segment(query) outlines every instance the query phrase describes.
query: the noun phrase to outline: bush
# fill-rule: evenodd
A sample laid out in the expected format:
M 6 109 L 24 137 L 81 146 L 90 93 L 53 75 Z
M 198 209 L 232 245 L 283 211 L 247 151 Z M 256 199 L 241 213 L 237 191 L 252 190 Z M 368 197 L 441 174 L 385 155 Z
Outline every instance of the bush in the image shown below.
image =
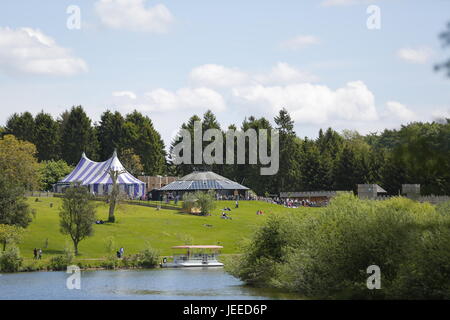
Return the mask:
M 197 199 L 196 205 L 200 208 L 201 212 L 202 215 L 206 215 L 210 213 L 211 211 L 215 209 L 216 205 L 214 194 L 213 192 L 207 192 L 207 193 L 199 191 L 194 194 Z
M 139 255 L 138 254 L 134 254 L 134 255 L 125 256 L 122 260 L 122 263 L 124 267 L 129 268 L 138 268 L 140 265 L 139 259 Z
M 403 264 L 401 264 L 398 275 L 390 288 L 390 296 L 405 299 L 449 299 L 450 295 L 450 283 L 448 279 L 450 279 L 450 236 L 449 229 L 445 227 L 440 226 L 432 231 L 425 231 L 416 243 L 416 247 L 411 252 Z
M 111 255 L 107 257 L 107 258 L 103 263 L 102 261 L 101 267 L 105 268 L 106 269 L 110 269 L 112 270 L 118 268 L 120 265 L 120 261 L 117 257 L 116 255 Z
M 73 254 L 70 250 L 66 249 L 64 255 L 62 255 L 56 256 L 51 258 L 48 267 L 49 269 L 55 271 L 61 271 L 66 270 L 68 266 L 72 264 L 73 260 Z
M 210 213 L 216 206 L 215 198 L 213 192 L 203 192 L 199 191 L 193 194 L 189 193 L 184 195 L 183 198 L 183 208 L 182 206 L 184 212 L 191 213 L 194 208 L 199 208 L 202 215 L 206 215 Z
M 0 271 L 10 273 L 19 271 L 22 264 L 23 260 L 20 255 L 20 252 L 18 248 L 13 246 L 10 246 L 10 247 L 1 253 L 0 254 Z
M 444 216 L 450 216 L 450 201 L 447 201 L 447 202 L 439 204 L 437 207 L 437 212 Z
M 191 213 L 193 208 L 197 207 L 196 206 L 196 202 L 197 200 L 194 194 L 190 193 L 186 193 L 183 197 L 183 205 L 182 207 L 184 212 L 189 213 Z
M 122 263 L 124 267 L 131 268 L 152 268 L 156 267 L 159 263 L 159 252 L 155 249 L 149 247 L 136 254 L 127 256 L 122 259 Z
M 447 280 L 450 276 L 450 215 L 444 215 L 431 204 L 421 204 L 405 198 L 395 198 L 384 201 L 360 200 L 352 195 L 344 194 L 334 199 L 327 208 L 300 216 L 296 215 L 272 216 L 254 235 L 249 244 L 245 246 L 243 255 L 235 260 L 228 268 L 230 272 L 248 283 L 280 288 L 297 292 L 308 297 L 323 298 L 403 299 L 408 298 L 450 298 L 450 287 Z M 366 270 L 371 265 L 379 265 L 382 276 L 382 290 L 368 290 L 366 284 L 368 276 Z
M 47 268 L 46 264 L 42 261 L 41 261 L 34 260 L 30 262 L 22 266 L 23 267 L 19 270 L 21 271 L 26 272 L 32 272 L 37 271 L 46 270 Z
M 155 249 L 149 247 L 144 250 L 138 253 L 138 266 L 145 268 L 152 268 L 156 267 L 159 263 L 159 252 Z

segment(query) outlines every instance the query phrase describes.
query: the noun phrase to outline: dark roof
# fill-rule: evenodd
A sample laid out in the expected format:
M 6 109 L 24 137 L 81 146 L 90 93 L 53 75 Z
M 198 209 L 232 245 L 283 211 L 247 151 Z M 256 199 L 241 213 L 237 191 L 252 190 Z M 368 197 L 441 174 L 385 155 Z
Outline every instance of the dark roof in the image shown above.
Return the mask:
M 171 183 L 161 188 L 160 191 L 184 191 L 207 190 L 248 190 L 250 189 L 236 182 L 230 180 L 213 172 L 210 171 L 206 172 L 194 172 Z

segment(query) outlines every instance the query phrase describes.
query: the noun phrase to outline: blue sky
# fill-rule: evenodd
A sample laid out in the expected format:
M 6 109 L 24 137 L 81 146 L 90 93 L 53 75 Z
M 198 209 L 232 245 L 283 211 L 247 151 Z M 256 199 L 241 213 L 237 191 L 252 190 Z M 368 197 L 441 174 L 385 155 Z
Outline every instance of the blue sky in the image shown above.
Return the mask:
M 298 135 L 315 137 L 319 128 L 354 129 L 364 133 L 395 127 L 413 120 L 427 121 L 450 115 L 450 80 L 433 71 L 433 66 L 449 57 L 450 50 L 442 48 L 438 36 L 450 19 L 450 1 L 381 0 L 377 1 L 353 0 L 296 1 L 248 0 L 209 1 L 95 0 L 1 1 L 0 11 L 0 125 L 4 124 L 12 112 L 30 111 L 36 113 L 43 110 L 56 116 L 73 105 L 82 105 L 95 122 L 105 109 L 118 110 L 124 113 L 136 109 L 150 116 L 167 143 L 182 123 L 194 113 L 200 115 L 211 107 L 225 129 L 230 123 L 241 123 L 245 116 L 264 116 L 272 120 L 279 108 L 286 107 L 293 115 Z M 66 25 L 69 15 L 65 12 L 69 5 L 79 6 L 81 14 L 81 30 L 69 30 Z M 366 23 L 369 16 L 366 11 L 370 4 L 380 8 L 381 26 L 380 30 L 368 30 Z

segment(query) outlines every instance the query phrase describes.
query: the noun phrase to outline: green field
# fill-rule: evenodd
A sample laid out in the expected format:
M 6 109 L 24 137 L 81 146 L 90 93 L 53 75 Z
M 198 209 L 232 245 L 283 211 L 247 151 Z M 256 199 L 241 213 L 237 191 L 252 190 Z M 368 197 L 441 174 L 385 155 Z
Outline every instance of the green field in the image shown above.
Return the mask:
M 239 253 L 239 245 L 243 239 L 248 238 L 257 227 L 266 220 L 268 216 L 275 213 L 292 214 L 301 214 L 306 210 L 318 210 L 310 208 L 289 209 L 277 205 L 254 201 L 241 201 L 239 209 L 234 209 L 235 202 L 231 201 L 219 201 L 211 216 L 203 217 L 185 214 L 178 211 L 152 208 L 134 205 L 120 205 L 116 213 L 116 224 L 94 225 L 94 235 L 82 241 L 79 246 L 80 255 L 76 259 L 90 261 L 103 260 L 107 255 L 106 242 L 109 237 L 113 237 L 117 248 L 124 247 L 126 255 L 136 253 L 149 245 L 159 250 L 162 255 L 171 255 L 171 246 L 185 244 L 186 239 L 192 239 L 193 244 L 223 245 L 222 253 L 229 254 Z M 73 248 L 69 237 L 61 234 L 59 228 L 59 212 L 62 200 L 58 198 L 40 198 L 38 203 L 34 197 L 28 199 L 30 206 L 35 210 L 36 214 L 33 221 L 27 229 L 20 245 L 21 254 L 27 260 L 33 259 L 33 248 L 41 248 L 43 252 L 43 259 L 48 260 L 51 256 L 63 254 L 65 247 Z M 97 219 L 107 220 L 108 212 L 108 206 L 101 202 L 97 202 Z M 233 210 L 229 214 L 232 220 L 221 219 L 221 210 L 225 207 L 229 207 Z M 263 210 L 265 214 L 261 216 L 256 215 L 256 210 Z M 48 248 L 44 247 L 48 238 Z M 52 209 L 49 203 L 53 203 Z

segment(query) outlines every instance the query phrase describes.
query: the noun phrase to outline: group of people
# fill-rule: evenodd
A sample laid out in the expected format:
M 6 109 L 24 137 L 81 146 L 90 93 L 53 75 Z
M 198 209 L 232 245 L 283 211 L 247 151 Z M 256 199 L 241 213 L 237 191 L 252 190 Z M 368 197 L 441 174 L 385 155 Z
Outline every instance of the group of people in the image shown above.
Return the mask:
M 38 248 L 40 249 L 34 248 L 33 252 L 34 256 L 35 261 L 36 260 L 38 260 L 42 259 L 42 249 Z
M 319 205 L 314 201 L 311 201 L 307 199 L 301 200 L 293 200 L 287 199 L 280 203 L 286 207 L 291 207 L 296 208 L 301 206 L 304 207 L 315 207 Z
M 306 207 L 315 207 L 320 206 L 326 204 L 326 202 L 324 203 L 319 203 L 315 201 L 312 201 L 308 199 L 299 200 L 297 199 L 288 199 L 290 198 L 284 199 L 280 198 L 276 197 L 277 198 L 266 198 L 265 201 L 271 203 L 291 208 Z

